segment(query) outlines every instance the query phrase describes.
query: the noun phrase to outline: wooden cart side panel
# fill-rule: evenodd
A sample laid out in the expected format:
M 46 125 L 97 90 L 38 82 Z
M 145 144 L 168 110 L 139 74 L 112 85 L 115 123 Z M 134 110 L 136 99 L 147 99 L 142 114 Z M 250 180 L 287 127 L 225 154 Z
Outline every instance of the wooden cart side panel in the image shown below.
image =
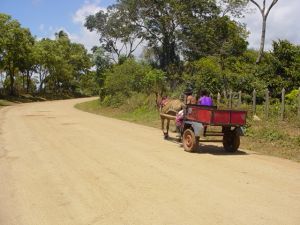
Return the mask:
M 192 106 L 187 109 L 187 114 L 186 118 L 189 120 L 193 121 L 197 121 L 206 124 L 210 124 L 212 121 L 212 110 L 210 109 L 204 109 Z
M 231 122 L 232 124 L 245 125 L 246 123 L 246 117 L 247 113 L 244 111 L 232 111 L 231 114 Z
M 200 122 L 201 123 L 211 125 L 232 126 L 241 126 L 246 124 L 246 117 L 247 113 L 246 111 L 238 110 L 219 110 L 215 108 L 198 106 L 192 105 L 193 106 L 188 106 L 187 110 L 186 119 L 190 121 Z
M 213 117 L 212 124 L 217 124 L 226 125 L 230 124 L 231 120 L 229 119 L 231 118 L 230 115 L 230 111 L 224 111 L 226 110 L 219 111 L 215 110 L 217 111 L 214 111 L 214 115 Z

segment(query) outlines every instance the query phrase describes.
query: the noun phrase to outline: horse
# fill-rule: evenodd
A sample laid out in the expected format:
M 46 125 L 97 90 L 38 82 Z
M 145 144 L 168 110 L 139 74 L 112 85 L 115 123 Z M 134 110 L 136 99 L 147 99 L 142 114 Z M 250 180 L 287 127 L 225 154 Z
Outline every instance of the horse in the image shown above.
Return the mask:
M 181 101 L 177 99 L 162 99 L 160 103 L 159 104 L 159 108 L 161 121 L 161 125 L 164 136 L 165 140 L 166 139 L 170 136 L 169 135 L 168 133 L 169 129 L 170 120 L 175 120 L 177 113 L 185 107 L 185 104 Z M 167 120 L 166 133 L 165 130 L 165 125 L 164 127 L 165 120 Z

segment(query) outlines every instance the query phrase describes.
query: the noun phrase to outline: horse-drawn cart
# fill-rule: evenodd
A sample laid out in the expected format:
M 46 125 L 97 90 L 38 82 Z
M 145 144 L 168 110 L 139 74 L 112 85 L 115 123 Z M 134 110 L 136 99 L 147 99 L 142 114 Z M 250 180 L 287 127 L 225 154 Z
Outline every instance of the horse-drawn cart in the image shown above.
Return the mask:
M 240 138 L 243 134 L 242 126 L 246 125 L 246 116 L 247 112 L 242 110 L 217 109 L 217 107 L 204 106 L 196 105 L 186 105 L 183 121 L 180 130 L 181 137 L 185 151 L 192 152 L 196 151 L 199 146 L 199 142 L 222 142 L 225 150 L 229 152 L 234 152 L 238 150 L 240 143 Z M 213 140 L 206 138 L 211 136 L 222 137 L 222 140 Z M 208 127 L 213 127 L 216 129 L 208 129 Z M 220 130 L 216 130 L 217 127 Z M 171 117 L 168 119 L 172 119 Z

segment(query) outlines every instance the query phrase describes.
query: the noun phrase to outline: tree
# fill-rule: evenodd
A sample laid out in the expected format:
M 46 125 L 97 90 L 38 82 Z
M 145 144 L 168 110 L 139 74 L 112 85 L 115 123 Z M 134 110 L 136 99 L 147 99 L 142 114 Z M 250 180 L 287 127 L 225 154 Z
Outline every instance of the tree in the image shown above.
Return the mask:
M 54 56 L 55 58 L 55 53 L 53 50 L 55 49 L 54 42 L 53 40 L 47 39 L 43 39 L 41 40 L 36 42 L 34 46 L 34 50 L 36 57 L 37 62 L 36 71 L 38 75 L 38 79 L 39 87 L 38 89 L 41 93 L 45 85 L 46 79 L 50 74 L 50 68 L 52 67 L 53 63 L 52 64 Z
M 14 87 L 14 83 L 16 75 L 20 70 L 26 64 L 25 61 L 28 55 L 33 44 L 34 40 L 29 30 L 21 27 L 20 23 L 16 20 L 14 20 L 8 15 L 4 14 L 0 14 L 0 43 L 1 49 L 0 56 L 1 64 L 9 78 L 10 94 L 13 95 L 15 94 Z
M 148 42 L 148 47 L 152 48 L 155 53 L 158 57 L 158 66 L 162 69 L 166 71 L 171 64 L 176 64 L 180 61 L 177 43 L 177 38 L 176 31 L 179 27 L 176 20 L 175 11 L 175 2 L 172 0 L 161 1 L 146 0 L 141 1 L 135 1 L 137 6 L 134 6 L 138 9 L 137 16 L 138 16 L 135 22 L 143 31 L 143 35 Z M 129 1 L 121 1 L 125 3 Z
M 278 86 L 277 87 L 277 91 L 281 92 L 280 91 L 283 85 L 288 93 L 291 90 L 299 88 L 300 84 L 300 46 L 293 45 L 293 44 L 286 40 L 279 40 L 277 41 L 273 41 L 273 50 L 268 60 L 270 65 L 272 66 L 273 74 L 274 78 L 268 82 L 274 87 Z M 280 80 L 276 86 L 275 82 L 276 80 Z
M 37 42 L 35 46 L 35 52 L 37 59 L 37 72 L 39 76 L 39 91 L 41 92 L 43 89 L 52 92 L 60 93 L 64 92 L 71 93 L 75 93 L 80 86 L 81 76 L 88 73 L 91 66 L 91 60 L 90 56 L 87 52 L 83 45 L 71 42 L 66 33 L 62 31 L 56 33 L 56 40 L 47 39 L 43 39 Z
M 221 9 L 221 16 L 224 16 L 229 14 L 233 16 L 234 17 L 238 18 L 243 17 L 243 13 L 245 12 L 246 6 L 247 5 L 249 0 L 220 0 L 222 1 L 218 1 L 218 3 Z
M 109 68 L 110 64 L 110 60 L 108 56 L 106 55 L 105 50 L 101 47 L 93 47 L 92 50 L 93 54 L 92 58 L 92 62 L 93 62 L 96 68 L 95 81 L 99 86 L 99 88 L 103 87 L 105 78 L 104 75 L 105 70 Z
M 128 59 L 121 65 L 117 64 L 109 70 L 105 72 L 105 87 L 107 90 L 107 94 L 113 95 L 118 94 L 128 97 L 132 96 L 132 92 L 141 92 L 145 89 L 144 84 L 144 78 L 147 73 L 151 70 L 150 66 L 137 62 L 133 59 Z
M 29 93 L 30 89 L 30 88 L 34 89 L 34 87 L 31 87 L 32 82 L 31 78 L 32 78 L 34 73 L 36 72 L 37 60 L 35 52 L 34 43 L 35 45 L 34 41 L 27 43 L 29 44 L 27 54 L 20 66 L 20 70 L 23 74 L 23 87 L 24 91 L 26 89 L 26 93 Z M 26 79 L 26 83 L 25 81 Z M 25 87 L 26 85 L 26 88 Z
M 270 12 L 270 11 L 278 1 L 279 0 L 272 0 L 272 1 L 269 7 L 266 10 L 266 0 L 263 0 L 263 5 L 261 6 L 258 4 L 256 0 L 248 0 L 252 3 L 258 8 L 262 16 L 262 23 L 261 38 L 259 52 L 259 54 L 256 61 L 257 64 L 260 63 L 263 55 L 265 42 L 266 26 L 267 18 Z
M 132 56 L 133 53 L 142 42 L 143 38 L 140 33 L 140 29 L 131 19 L 130 11 L 127 5 L 123 4 L 115 4 L 107 8 L 107 13 L 101 10 L 94 15 L 91 15 L 86 18 L 85 26 L 91 31 L 96 31 L 101 35 L 99 40 L 103 49 L 112 54 L 111 60 L 115 60 L 114 54 L 116 55 L 118 60 L 123 54 L 127 58 Z
M 145 90 L 146 94 L 150 94 L 154 93 L 156 98 L 154 102 L 158 102 L 158 98 L 161 97 L 166 90 L 166 74 L 162 70 L 156 69 L 152 69 L 147 73 L 146 73 L 144 77 L 142 82 L 144 87 L 144 92 Z

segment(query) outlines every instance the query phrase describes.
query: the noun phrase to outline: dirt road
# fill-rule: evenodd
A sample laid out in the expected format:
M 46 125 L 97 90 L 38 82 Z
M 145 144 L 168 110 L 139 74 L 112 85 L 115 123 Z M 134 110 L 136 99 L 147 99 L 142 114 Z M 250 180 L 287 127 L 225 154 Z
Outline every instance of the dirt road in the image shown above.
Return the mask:
M 256 154 L 252 152 L 242 151 L 233 155 L 223 153 L 221 147 L 205 146 L 202 153 L 187 154 L 177 143 L 164 141 L 159 130 L 99 116 L 79 111 L 72 106 L 83 99 L 17 105 L 0 109 L 0 225 L 89 225 L 93 224 L 114 225 L 197 225 L 204 224 L 257 225 L 296 225 L 300 224 L 300 164 L 285 160 Z

